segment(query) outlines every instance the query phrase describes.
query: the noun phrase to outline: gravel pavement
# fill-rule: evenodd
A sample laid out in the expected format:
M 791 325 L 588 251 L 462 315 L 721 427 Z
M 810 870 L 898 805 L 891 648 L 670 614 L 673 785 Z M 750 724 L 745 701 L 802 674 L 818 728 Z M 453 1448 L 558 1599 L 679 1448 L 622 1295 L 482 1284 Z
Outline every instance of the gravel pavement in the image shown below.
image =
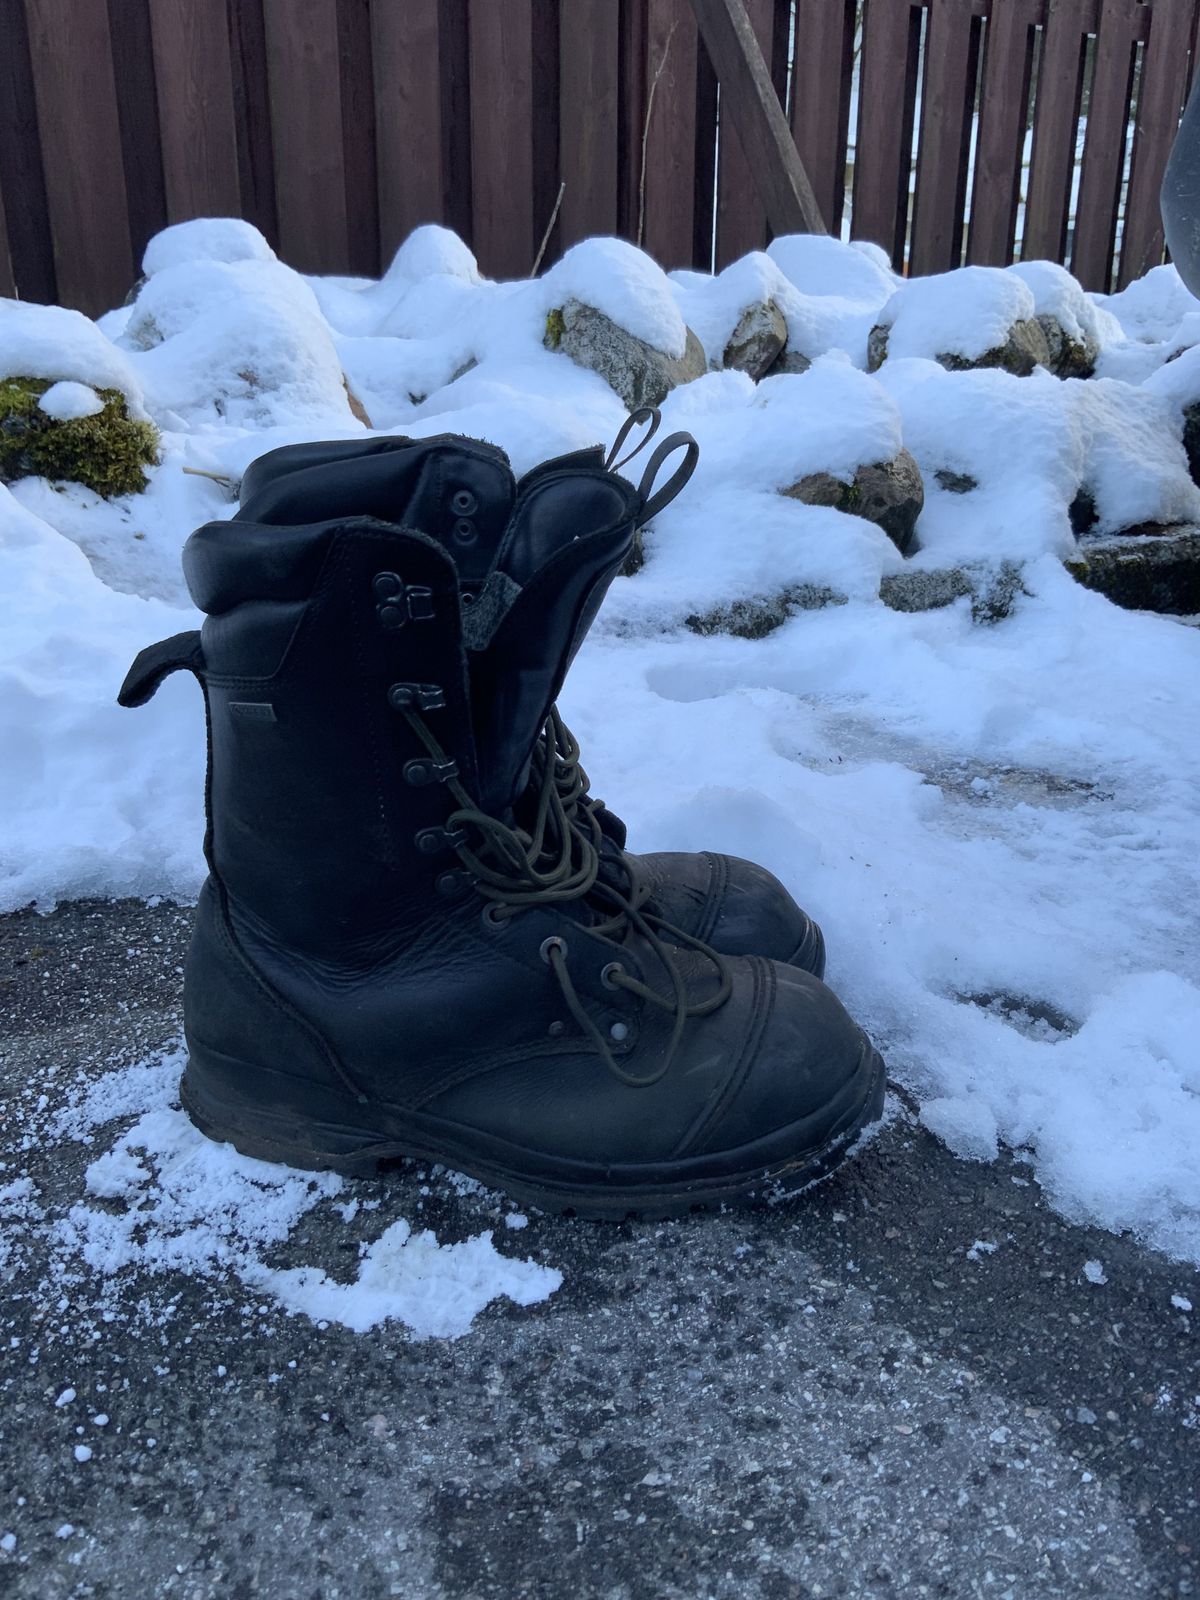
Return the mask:
M 1048 1208 L 1026 1163 L 962 1163 L 923 1131 L 898 1099 L 886 1129 L 829 1183 L 797 1200 L 667 1224 L 609 1225 L 537 1217 L 496 1245 L 562 1269 L 563 1287 L 530 1308 L 494 1302 L 460 1340 L 416 1340 L 391 1321 L 361 1334 L 248 1301 L 210 1277 L 130 1272 L 118 1283 L 123 1315 L 106 1312 L 87 1269 L 49 1288 L 37 1255 L 0 1256 L 0 1595 L 46 1600 L 448 1597 L 813 1600 L 822 1596 L 1186 1597 L 1200 1579 L 1200 1274 L 1113 1235 L 1069 1224 Z M 29 1179 L 52 1219 L 80 1199 L 96 1147 L 40 1141 L 28 1131 L 42 1095 L 65 1097 L 177 1040 L 187 909 L 126 902 L 67 904 L 47 918 L 23 912 L 0 920 L 0 1197 L 9 1194 L 5 1238 L 18 1236 Z M 307 1213 L 287 1247 L 335 1265 L 400 1215 L 455 1241 L 498 1225 L 498 1201 L 409 1169 L 352 1191 L 380 1204 L 347 1221 L 331 1206 Z

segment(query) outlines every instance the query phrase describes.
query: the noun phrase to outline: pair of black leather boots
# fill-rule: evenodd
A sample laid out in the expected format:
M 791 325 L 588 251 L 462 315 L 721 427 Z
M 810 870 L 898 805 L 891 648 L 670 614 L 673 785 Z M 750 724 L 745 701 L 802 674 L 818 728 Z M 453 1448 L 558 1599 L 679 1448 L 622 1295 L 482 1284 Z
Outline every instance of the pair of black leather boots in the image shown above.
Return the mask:
M 205 690 L 209 736 L 205 883 L 186 970 L 184 1107 L 202 1130 L 255 1157 L 358 1174 L 405 1156 L 446 1164 L 533 1205 L 590 1216 L 663 1215 L 827 1173 L 882 1106 L 885 1073 L 878 1053 L 824 984 L 821 934 L 772 875 L 747 862 L 715 855 L 628 855 L 622 823 L 589 795 L 575 745 L 553 707 L 568 667 L 640 526 L 682 489 L 696 464 L 695 442 L 677 434 L 654 450 L 639 489 L 617 474 L 599 447 L 547 462 L 517 482 L 502 451 L 466 437 L 378 438 L 276 449 L 248 469 L 235 518 L 201 527 L 186 544 L 183 567 L 204 628 L 142 651 L 120 691 L 122 704 L 142 704 L 170 671 L 191 669 Z M 655 479 L 678 456 L 664 488 Z

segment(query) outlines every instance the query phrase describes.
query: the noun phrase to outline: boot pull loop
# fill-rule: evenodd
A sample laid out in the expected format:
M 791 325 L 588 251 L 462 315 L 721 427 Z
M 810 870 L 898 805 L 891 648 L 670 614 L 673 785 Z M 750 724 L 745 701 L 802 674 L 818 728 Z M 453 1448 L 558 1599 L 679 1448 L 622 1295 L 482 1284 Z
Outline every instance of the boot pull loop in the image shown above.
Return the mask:
M 699 459 L 699 446 L 692 436 L 683 432 L 676 432 L 660 443 L 648 461 L 638 490 L 643 503 L 637 522 L 643 526 L 674 500 L 691 479 Z M 651 493 L 658 473 L 664 462 L 682 447 L 685 452 L 683 461 L 660 488 Z
M 124 707 L 138 707 L 149 701 L 166 677 L 179 670 L 190 670 L 203 684 L 205 668 L 200 631 L 194 630 L 175 635 L 140 651 L 130 668 L 117 696 L 118 703 Z
M 645 406 L 636 409 L 628 416 L 617 435 L 605 461 L 606 469 L 615 471 L 639 454 L 656 434 L 661 423 L 661 415 L 657 408 Z M 644 435 L 635 447 L 625 456 L 617 460 L 618 454 L 633 429 L 643 424 L 649 424 Z

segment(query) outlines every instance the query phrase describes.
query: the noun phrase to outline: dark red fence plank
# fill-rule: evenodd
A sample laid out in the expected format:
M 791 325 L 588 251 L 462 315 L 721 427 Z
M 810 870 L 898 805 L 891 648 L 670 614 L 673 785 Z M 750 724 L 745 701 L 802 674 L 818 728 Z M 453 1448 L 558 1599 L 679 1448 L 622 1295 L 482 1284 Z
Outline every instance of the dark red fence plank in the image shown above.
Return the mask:
M 698 32 L 688 0 L 648 0 L 646 67 L 648 118 L 641 137 L 644 156 L 644 208 L 642 208 L 642 244 L 667 270 L 694 265 L 697 116 L 696 111 Z
M 167 212 L 170 221 L 205 215 L 237 215 L 241 204 L 226 0 L 153 0 L 151 19 Z
M 304 272 L 345 272 L 348 264 L 348 237 L 340 87 L 337 0 L 270 0 L 264 10 L 280 245 L 281 253 L 290 264 Z
M 1039 0 L 1008 0 L 1002 5 L 993 5 L 987 21 L 967 260 L 972 264 L 1005 265 L 1012 260 L 1034 43 L 1034 22 L 1040 8 Z
M 58 294 L 64 302 L 94 315 L 121 303 L 133 280 L 126 191 L 106 0 L 27 0 L 30 54 L 33 70 L 49 217 L 53 236 Z
M 1197 8 L 1190 0 L 1154 0 L 1148 39 L 1143 55 L 1129 188 L 1121 246 L 1119 284 L 1121 288 L 1163 260 L 1164 240 L 1159 200 L 1162 179 L 1187 94 L 1190 35 Z
M 14 297 L 16 293 L 16 283 L 11 260 L 6 219 L 2 192 L 0 192 L 0 297 Z
M 140 263 L 147 241 L 165 225 L 168 217 L 158 115 L 158 101 L 149 0 L 108 0 L 108 12 L 127 198 L 131 249 L 135 267 Z
M 1132 85 L 1138 0 L 1102 0 L 1076 215 L 1071 269 L 1087 289 L 1107 291 L 1111 281 L 1117 206 L 1122 179 Z
M 0 51 L 0 189 L 7 197 L 8 243 L 17 292 L 25 299 L 47 303 L 56 299 L 53 247 L 47 208 L 40 138 L 23 0 L 0 0 L 0 34 L 5 46 Z
M 862 53 L 859 98 L 859 122 L 856 145 L 852 219 L 852 237 L 879 243 L 897 260 L 902 259 L 907 225 L 907 195 L 910 165 L 910 143 L 906 130 L 906 79 L 899 65 L 911 58 L 911 34 L 919 16 L 908 0 L 864 0 Z
M 380 269 L 380 241 L 379 237 L 371 24 L 371 0 L 338 0 L 337 12 L 341 125 L 347 228 L 347 263 L 352 274 L 376 276 Z
M 791 126 L 801 158 L 810 176 L 827 226 L 835 236 L 840 230 L 845 194 L 848 123 L 856 9 L 855 0 L 797 0 L 794 69 L 792 88 Z
M 528 274 L 534 258 L 533 75 L 533 0 L 472 0 L 469 10 L 473 228 L 475 251 L 483 271 L 490 276 L 512 278 Z
M 1062 260 L 1066 245 L 1067 213 L 1075 161 L 1075 148 L 1081 98 L 1087 12 L 1095 13 L 1095 0 L 1048 0 L 1039 61 L 1034 128 L 1021 258 Z
M 914 273 L 941 272 L 961 264 L 962 204 L 970 128 L 969 108 L 975 94 L 973 37 L 976 27 L 971 0 L 929 0 L 917 175 L 909 269 Z
M 719 269 L 750 251 L 763 248 L 768 236 L 766 212 L 758 193 L 755 177 L 727 110 L 721 115 L 718 151 L 716 234 L 716 265 Z M 772 53 L 775 36 L 775 0 L 745 0 L 747 12 L 768 66 L 772 65 Z
M 609 0 L 574 0 L 564 9 L 560 42 L 560 176 L 564 187 L 558 243 L 563 250 L 584 237 L 616 233 L 618 226 L 618 181 L 620 22 L 619 8 Z
M 263 0 L 236 0 L 229 13 L 231 63 L 242 216 L 255 225 L 276 249 L 279 241 L 274 171 L 274 146 L 272 133 Z
M 445 177 L 441 136 L 442 88 L 439 61 L 439 0 L 408 0 L 402 5 L 374 5 L 371 15 L 372 27 L 380 246 L 384 262 L 389 262 L 399 244 L 418 224 L 442 221 Z

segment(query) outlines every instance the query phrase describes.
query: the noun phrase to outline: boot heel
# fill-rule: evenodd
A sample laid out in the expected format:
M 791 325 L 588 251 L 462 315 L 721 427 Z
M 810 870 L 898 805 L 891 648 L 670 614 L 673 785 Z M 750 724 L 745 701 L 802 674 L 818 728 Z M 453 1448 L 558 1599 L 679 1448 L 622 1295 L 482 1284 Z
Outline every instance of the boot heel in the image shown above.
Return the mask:
M 381 1145 L 377 1128 L 355 1126 L 356 1103 L 303 1083 L 304 1104 L 288 1108 L 286 1076 L 193 1043 L 180 1085 L 180 1099 L 185 1112 L 196 1127 L 210 1139 L 232 1145 L 241 1155 L 307 1170 L 331 1171 L 354 1176 L 373 1175 L 382 1159 L 397 1156 L 395 1144 Z M 273 1085 L 282 1092 L 275 1105 L 235 1093 L 230 1086 L 240 1080 L 254 1083 L 260 1091 Z

